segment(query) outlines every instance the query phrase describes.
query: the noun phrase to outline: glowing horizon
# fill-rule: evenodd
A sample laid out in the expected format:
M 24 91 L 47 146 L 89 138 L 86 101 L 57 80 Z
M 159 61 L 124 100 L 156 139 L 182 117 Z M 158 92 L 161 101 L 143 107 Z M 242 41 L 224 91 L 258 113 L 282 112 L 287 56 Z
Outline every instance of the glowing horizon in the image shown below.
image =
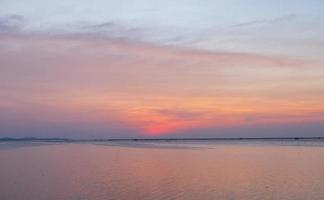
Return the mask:
M 276 4 L 251 1 L 258 11 L 253 14 L 232 16 L 220 11 L 217 21 L 212 14 L 223 7 L 232 10 L 240 6 L 247 11 L 252 8 L 241 5 L 242 1 L 234 0 L 228 3 L 214 2 L 199 3 L 194 1 L 182 9 L 176 7 L 185 3 L 177 0 L 171 5 L 153 4 L 144 0 L 134 4 L 134 7 L 122 6 L 120 2 L 96 0 L 95 9 L 103 11 L 97 13 L 87 9 L 84 2 L 69 1 L 65 4 L 56 5 L 57 10 L 36 0 L 32 0 L 37 4 L 36 9 L 20 1 L 5 1 L 0 9 L 0 137 L 38 136 L 45 137 L 63 136 L 67 137 L 86 138 L 178 136 L 182 137 L 253 136 L 324 136 L 324 60 L 321 56 L 324 52 L 324 21 L 319 18 L 323 15 L 317 8 L 321 2 L 317 1 L 295 3 L 291 1 L 283 3 L 286 10 L 282 10 L 275 14 L 271 12 L 258 12 L 270 8 L 277 8 Z M 104 13 L 114 7 L 121 12 Z M 174 17 L 173 13 L 181 13 L 185 16 Z M 33 11 L 41 11 L 43 18 Z M 75 11 L 70 6 L 76 6 Z M 82 12 L 84 16 L 77 17 Z M 67 12 L 70 8 L 74 12 Z

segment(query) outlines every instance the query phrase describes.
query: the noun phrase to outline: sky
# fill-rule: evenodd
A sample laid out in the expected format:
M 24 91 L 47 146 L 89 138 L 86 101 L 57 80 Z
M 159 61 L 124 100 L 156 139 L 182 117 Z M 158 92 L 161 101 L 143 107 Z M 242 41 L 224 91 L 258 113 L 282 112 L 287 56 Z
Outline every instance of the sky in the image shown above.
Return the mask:
M 320 0 L 229 0 L 225 1 L 215 0 L 139 0 L 135 1 L 117 0 L 72 0 L 60 1 L 38 0 L 0 0 L 0 137 L 51 137 L 84 138 L 217 137 L 271 137 L 324 136 L 324 56 L 324 1 Z

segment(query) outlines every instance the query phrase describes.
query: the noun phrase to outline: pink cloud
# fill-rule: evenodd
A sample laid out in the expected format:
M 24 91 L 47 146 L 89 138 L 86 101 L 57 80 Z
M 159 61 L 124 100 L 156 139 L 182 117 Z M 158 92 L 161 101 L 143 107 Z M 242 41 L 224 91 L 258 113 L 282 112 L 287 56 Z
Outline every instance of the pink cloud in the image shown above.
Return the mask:
M 138 131 L 159 132 L 171 132 L 180 129 L 226 125 L 232 126 L 240 124 L 259 123 L 268 120 L 275 123 L 288 122 L 293 118 L 304 121 L 322 120 L 322 116 L 312 114 L 324 111 L 324 100 L 323 89 L 324 64 L 318 62 L 286 58 L 270 57 L 264 55 L 221 52 L 217 53 L 153 46 L 148 44 L 108 39 L 98 39 L 90 37 L 27 35 L 14 36 L 0 36 L 0 98 L 0 108 L 16 112 L 15 120 L 30 120 L 34 123 L 41 119 L 49 122 L 53 121 L 63 123 L 67 121 L 77 124 L 88 123 L 112 124 L 114 128 Z M 2 113 L 2 119 L 9 119 Z M 109 129 L 102 128 L 102 133 Z M 28 114 L 23 115 L 24 109 Z

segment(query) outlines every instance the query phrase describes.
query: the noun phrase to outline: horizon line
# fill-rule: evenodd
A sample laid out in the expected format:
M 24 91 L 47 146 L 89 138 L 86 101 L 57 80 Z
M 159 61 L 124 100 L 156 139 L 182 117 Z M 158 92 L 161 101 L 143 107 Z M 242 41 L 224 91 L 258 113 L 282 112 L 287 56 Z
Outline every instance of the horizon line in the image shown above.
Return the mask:
M 22 137 L 18 138 L 8 137 L 2 137 L 0 138 L 0 142 L 7 141 L 42 141 L 47 142 L 45 141 L 52 142 L 91 142 L 124 141 L 179 141 L 183 140 L 190 141 L 198 140 L 202 141 L 211 140 L 300 140 L 315 139 L 319 140 L 324 139 L 324 136 L 313 136 L 309 137 L 227 137 L 223 137 L 201 138 L 197 137 L 187 138 L 110 138 L 102 139 L 104 138 L 98 139 L 83 139 L 61 138 L 52 138 L 30 137 Z

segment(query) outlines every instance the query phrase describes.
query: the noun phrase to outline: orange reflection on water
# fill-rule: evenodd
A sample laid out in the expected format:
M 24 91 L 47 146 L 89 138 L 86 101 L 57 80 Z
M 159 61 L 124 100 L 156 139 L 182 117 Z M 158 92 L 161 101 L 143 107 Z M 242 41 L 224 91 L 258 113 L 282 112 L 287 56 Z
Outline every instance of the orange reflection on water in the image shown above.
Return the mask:
M 47 145 L 16 148 L 15 144 L 10 148 L 0 151 L 1 166 L 0 171 L 0 199 L 31 199 L 35 200 L 78 199 L 118 199 L 122 200 L 135 199 L 149 200 L 156 199 L 172 199 L 176 200 L 185 199 L 191 200 L 202 199 L 210 200 L 219 199 L 239 199 L 243 200 L 258 199 L 284 199 L 288 200 L 303 199 L 321 199 L 324 194 L 323 188 L 324 178 L 324 151 L 322 146 L 306 146 L 279 142 L 278 144 L 265 143 L 256 145 L 252 143 L 202 143 L 197 141 L 193 143 L 144 143 L 138 142 L 120 143 L 102 143 L 98 145 L 82 143 L 76 144 Z

